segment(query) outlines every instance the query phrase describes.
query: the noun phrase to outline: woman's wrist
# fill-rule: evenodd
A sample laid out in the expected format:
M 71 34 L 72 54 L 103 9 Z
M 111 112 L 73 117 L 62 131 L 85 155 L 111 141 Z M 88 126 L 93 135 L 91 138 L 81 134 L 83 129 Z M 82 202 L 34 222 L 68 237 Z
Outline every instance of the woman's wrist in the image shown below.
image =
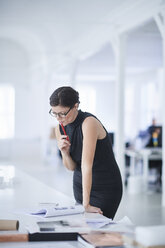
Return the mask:
M 69 158 L 70 156 L 70 152 L 66 152 L 62 151 L 61 152 L 62 157 Z
M 86 209 L 89 205 L 89 201 L 88 203 L 83 203 L 83 207 Z

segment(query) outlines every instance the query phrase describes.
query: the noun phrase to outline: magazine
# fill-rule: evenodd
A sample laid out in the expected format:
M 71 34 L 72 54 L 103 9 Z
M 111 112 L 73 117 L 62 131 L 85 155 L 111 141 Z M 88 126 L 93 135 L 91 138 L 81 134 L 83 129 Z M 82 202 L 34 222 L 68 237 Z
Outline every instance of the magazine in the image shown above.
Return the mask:
M 84 234 L 79 234 L 78 237 L 78 241 L 86 247 L 91 248 L 104 247 L 111 246 L 115 247 L 123 246 L 123 239 L 121 234 L 119 233 L 111 232 L 105 233 L 107 232 L 90 232 L 92 233 Z
M 71 219 L 73 220 L 65 219 L 64 218 L 60 220 L 50 221 L 41 221 L 37 222 L 38 226 L 40 231 L 65 231 L 74 230 L 77 232 L 82 232 L 80 233 L 88 232 L 94 230 L 99 230 L 99 229 L 108 225 L 114 223 L 111 219 L 105 218 L 93 218 L 89 219 L 85 218 Z
M 41 221 L 37 222 L 38 227 L 40 232 L 84 232 L 82 233 L 91 231 L 91 229 L 85 221 L 84 219 L 74 219 L 72 220 L 66 220 L 48 221 Z

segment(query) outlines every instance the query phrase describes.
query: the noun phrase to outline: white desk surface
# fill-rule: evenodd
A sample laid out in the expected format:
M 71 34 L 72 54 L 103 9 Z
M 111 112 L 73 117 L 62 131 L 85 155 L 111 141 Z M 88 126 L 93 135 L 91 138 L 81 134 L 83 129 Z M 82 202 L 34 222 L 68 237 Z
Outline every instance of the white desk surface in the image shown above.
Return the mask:
M 0 219 L 15 219 L 19 220 L 20 226 L 19 231 L 25 233 L 23 232 L 27 232 L 26 226 L 33 226 L 35 229 L 37 226 L 36 221 L 44 221 L 41 218 L 23 214 L 21 214 L 21 210 L 26 209 L 33 207 L 39 206 L 39 203 L 57 203 L 65 205 L 72 204 L 76 202 L 69 197 L 44 184 L 38 180 L 23 172 L 19 170 L 13 168 L 15 175 L 13 179 L 13 183 L 8 187 L 4 187 L 0 183 Z M 0 243 L 0 247 L 58 247 L 66 247 L 64 248 L 71 247 L 84 247 L 76 241 L 68 241 L 62 242 L 29 242 L 25 243 L 19 242 L 21 243 Z M 79 218 L 104 218 L 98 214 L 93 214 L 85 213 L 83 214 L 65 216 L 65 218 L 73 220 Z M 58 220 L 63 218 L 60 217 L 52 217 L 48 219 L 52 221 L 54 220 Z M 1 172 L 3 169 L 0 165 Z
M 163 157 L 162 156 L 162 148 L 158 147 L 154 147 L 152 148 L 148 148 L 136 149 L 128 148 L 125 150 L 125 154 L 129 156 L 136 157 L 140 156 L 138 157 L 140 157 L 145 154 L 149 156 L 153 156 L 153 157 L 155 156 L 159 158 Z

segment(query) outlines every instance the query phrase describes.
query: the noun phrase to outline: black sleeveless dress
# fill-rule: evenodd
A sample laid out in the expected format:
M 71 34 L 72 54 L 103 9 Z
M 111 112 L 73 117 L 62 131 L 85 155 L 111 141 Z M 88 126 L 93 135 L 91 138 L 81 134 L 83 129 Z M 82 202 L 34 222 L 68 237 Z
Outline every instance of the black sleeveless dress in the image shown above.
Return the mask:
M 90 203 L 92 206 L 99 207 L 103 211 L 103 215 L 113 219 L 114 217 L 122 197 L 122 182 L 120 172 L 117 164 L 115 160 L 110 138 L 106 130 L 106 137 L 103 139 L 97 141 L 95 154 L 93 163 L 92 172 L 92 185 L 90 197 Z M 75 121 L 69 124 L 65 127 L 66 132 L 69 137 L 71 143 L 70 152 L 71 157 L 75 161 L 77 165 L 74 171 L 73 180 L 73 190 L 75 199 L 78 203 L 82 203 L 82 183 L 81 162 L 83 141 L 82 124 L 85 119 L 90 116 L 96 117 L 89 113 L 79 110 L 78 115 L 75 120 Z M 60 129 L 61 133 L 63 134 L 61 127 Z

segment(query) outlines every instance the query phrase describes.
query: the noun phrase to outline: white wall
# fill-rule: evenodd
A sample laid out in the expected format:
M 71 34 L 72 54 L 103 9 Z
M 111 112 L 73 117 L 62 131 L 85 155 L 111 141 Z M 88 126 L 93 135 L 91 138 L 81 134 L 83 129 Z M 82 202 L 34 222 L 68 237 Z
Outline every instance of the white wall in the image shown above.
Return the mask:
M 31 66 L 29 57 L 30 57 L 25 48 L 24 48 L 18 43 L 12 40 L 4 39 L 0 39 L 0 83 L 7 84 L 11 84 L 15 89 L 15 136 L 13 140 L 0 140 L 0 158 L 19 157 L 25 157 L 30 155 L 34 149 L 34 143 L 38 143 L 37 146 L 41 147 L 39 143 L 41 139 L 43 131 L 43 119 L 44 121 L 43 112 L 44 111 L 43 106 L 45 105 L 44 96 L 45 91 L 43 82 L 40 80 L 33 80 L 33 75 L 31 74 L 30 67 Z M 40 148 L 36 148 L 36 150 L 40 150 Z M 42 72 L 41 75 L 42 78 Z

